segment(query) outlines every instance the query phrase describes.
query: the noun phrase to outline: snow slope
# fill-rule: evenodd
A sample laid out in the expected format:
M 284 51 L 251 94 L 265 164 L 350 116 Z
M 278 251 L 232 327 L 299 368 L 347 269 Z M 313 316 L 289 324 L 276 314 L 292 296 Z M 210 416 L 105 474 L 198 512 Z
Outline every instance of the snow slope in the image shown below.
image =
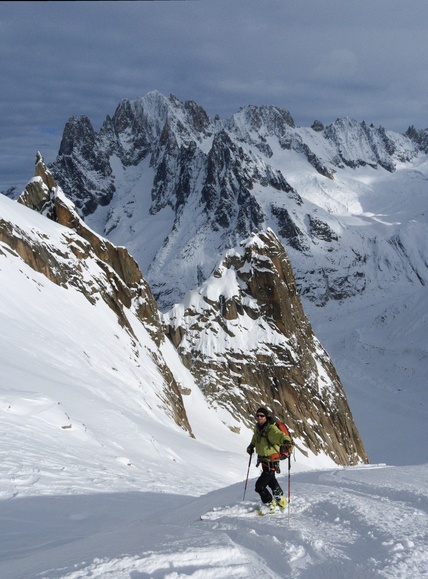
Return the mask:
M 342 579 L 392 578 L 416 579 L 428 576 L 428 466 L 394 467 L 379 465 L 373 467 L 340 469 L 292 475 L 292 499 L 290 512 L 261 517 L 250 511 L 256 505 L 252 478 L 244 502 L 241 482 L 195 498 L 168 492 L 167 485 L 163 494 L 154 491 L 132 492 L 89 493 L 64 496 L 29 497 L 0 502 L 0 515 L 3 522 L 0 545 L 0 572 L 3 579 L 82 579 L 86 577 L 108 579 L 166 578 L 225 579 L 236 578 L 249 579 L 262 576 L 271 578 Z M 286 488 L 287 476 L 279 476 L 280 483 Z M 206 515 L 206 520 L 200 520 L 201 513 Z M 213 467 L 222 467 L 213 460 Z
M 400 465 L 424 464 L 428 463 L 428 449 L 425 443 L 428 396 L 426 385 L 428 362 L 428 295 L 426 287 L 417 288 L 403 287 L 401 293 L 376 296 L 371 300 L 358 298 L 343 304 L 337 310 L 331 303 L 320 309 L 306 304 L 306 310 L 318 339 L 325 344 L 343 384 L 355 420 L 371 462 L 385 461 L 389 464 Z

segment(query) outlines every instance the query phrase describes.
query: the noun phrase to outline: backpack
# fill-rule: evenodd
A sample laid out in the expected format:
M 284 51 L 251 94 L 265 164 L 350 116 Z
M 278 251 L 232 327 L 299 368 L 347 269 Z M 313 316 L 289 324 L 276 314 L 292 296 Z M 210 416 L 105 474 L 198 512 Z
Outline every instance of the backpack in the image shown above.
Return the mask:
M 271 456 L 271 460 L 283 460 L 290 457 L 293 452 L 294 448 L 294 443 L 289 429 L 287 425 L 280 421 L 275 420 L 274 423 L 280 431 L 281 431 L 285 434 L 290 438 L 290 442 L 280 447 L 280 451 Z

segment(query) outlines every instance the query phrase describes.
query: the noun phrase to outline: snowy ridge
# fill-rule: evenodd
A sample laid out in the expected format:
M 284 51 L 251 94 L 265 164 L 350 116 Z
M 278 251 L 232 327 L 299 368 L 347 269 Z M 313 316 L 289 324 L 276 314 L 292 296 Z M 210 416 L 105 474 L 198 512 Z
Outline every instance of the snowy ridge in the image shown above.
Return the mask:
M 90 225 L 117 244 L 126 246 L 137 260 L 163 308 L 170 307 L 210 274 L 222 250 L 234 246 L 256 229 L 270 227 L 277 233 L 289 252 L 301 294 L 318 304 L 351 296 L 407 278 L 407 244 L 390 267 L 385 267 L 382 254 L 385 248 L 405 224 L 402 218 L 394 219 L 394 208 L 401 217 L 404 190 L 414 198 L 413 207 L 424 207 L 426 170 L 426 155 L 412 132 L 402 135 L 350 119 L 339 119 L 328 127 L 314 123 L 314 128 L 296 127 L 289 112 L 275 107 L 245 107 L 230 119 L 209 119 L 198 105 L 154 92 L 134 101 L 122 100 L 112 118 L 108 117 L 99 134 L 91 134 L 91 156 L 87 154 L 88 119 L 73 119 L 72 128 L 65 127 L 63 141 L 74 146 L 61 148 L 53 170 L 58 181 L 81 210 Z M 408 280 L 413 284 L 427 278 L 426 266 L 421 265 Z M 124 138 L 128 149 L 122 150 Z

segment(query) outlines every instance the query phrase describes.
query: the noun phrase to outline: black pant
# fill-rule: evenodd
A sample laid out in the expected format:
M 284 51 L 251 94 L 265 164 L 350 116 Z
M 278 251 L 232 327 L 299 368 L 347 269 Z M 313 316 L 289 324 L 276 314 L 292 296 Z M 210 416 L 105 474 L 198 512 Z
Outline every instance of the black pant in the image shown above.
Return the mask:
M 282 489 L 279 484 L 277 480 L 275 475 L 276 471 L 272 463 L 262 463 L 262 473 L 256 482 L 255 489 L 264 504 L 272 502 L 272 495 L 267 488 L 268 486 L 272 490 L 273 496 L 278 499 L 282 497 L 283 493 Z

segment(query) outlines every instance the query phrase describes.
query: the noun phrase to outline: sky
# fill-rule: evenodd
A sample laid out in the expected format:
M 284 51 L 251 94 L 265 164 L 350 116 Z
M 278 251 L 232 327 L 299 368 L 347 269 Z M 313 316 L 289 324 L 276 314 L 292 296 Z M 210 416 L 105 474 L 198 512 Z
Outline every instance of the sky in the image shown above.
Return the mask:
M 327 124 L 344 115 L 402 133 L 412 124 L 419 129 L 427 128 L 428 61 L 426 28 L 428 5 L 424 0 L 410 0 L 405 3 L 395 0 L 360 1 L 334 0 L 296 2 L 291 0 L 203 0 L 199 1 L 95 2 L 1 2 L 0 18 L 0 192 L 14 185 L 22 189 L 33 174 L 36 151 L 40 150 L 49 164 L 56 158 L 65 124 L 71 116 L 87 115 L 97 131 L 107 115 L 111 116 L 122 98 L 135 99 L 155 89 L 166 95 L 173 94 L 181 100 L 194 100 L 212 116 L 230 117 L 242 106 L 268 104 L 288 109 L 298 126 L 310 126 L 315 119 Z

